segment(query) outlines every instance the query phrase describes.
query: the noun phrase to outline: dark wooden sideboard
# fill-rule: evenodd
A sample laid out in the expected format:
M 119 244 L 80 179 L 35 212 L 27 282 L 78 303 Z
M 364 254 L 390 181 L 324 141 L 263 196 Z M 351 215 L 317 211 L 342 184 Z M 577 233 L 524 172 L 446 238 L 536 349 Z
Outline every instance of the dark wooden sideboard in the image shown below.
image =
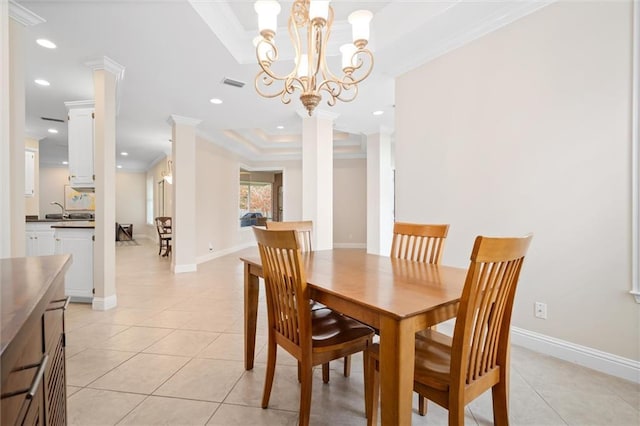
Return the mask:
M 1 425 L 63 425 L 67 424 L 66 401 L 66 375 L 64 313 L 69 300 L 64 293 L 64 276 L 71 263 L 70 255 L 0 259 L 0 307 L 1 325 L 0 346 L 1 394 L 0 399 Z

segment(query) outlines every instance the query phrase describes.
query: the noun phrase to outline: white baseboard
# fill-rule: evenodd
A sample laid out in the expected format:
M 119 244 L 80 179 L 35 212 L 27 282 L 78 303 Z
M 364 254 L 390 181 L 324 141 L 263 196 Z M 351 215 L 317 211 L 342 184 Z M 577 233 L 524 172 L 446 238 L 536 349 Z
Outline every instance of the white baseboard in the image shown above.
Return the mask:
M 246 248 L 256 246 L 256 242 L 254 240 L 253 242 L 249 242 L 236 246 L 222 250 L 211 252 L 196 258 L 196 263 L 198 264 L 202 263 L 242 250 Z
M 117 297 L 115 294 L 104 298 L 98 297 L 94 297 L 92 303 L 92 309 L 95 310 L 105 311 L 113 308 L 117 306 Z
M 634 382 L 640 383 L 640 362 L 569 342 L 519 328 L 511 327 L 511 343 L 517 345 L 598 371 Z
M 365 249 L 367 248 L 366 243 L 334 243 L 333 246 L 334 248 L 347 249 Z
M 607 374 L 625 379 L 640 384 L 640 362 L 562 340 L 516 327 L 511 327 L 511 343 L 531 350 L 589 368 Z M 452 336 L 455 323 L 453 319 L 437 325 L 437 331 Z
M 176 273 L 180 273 L 193 272 L 197 271 L 197 264 L 182 264 L 180 265 L 174 265 L 173 268 L 173 272 Z

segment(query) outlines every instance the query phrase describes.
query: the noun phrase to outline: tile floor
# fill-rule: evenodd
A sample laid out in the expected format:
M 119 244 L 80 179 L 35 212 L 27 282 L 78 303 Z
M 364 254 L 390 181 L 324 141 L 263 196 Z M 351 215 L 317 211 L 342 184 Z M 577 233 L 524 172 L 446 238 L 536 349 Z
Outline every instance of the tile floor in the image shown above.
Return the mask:
M 199 265 L 197 272 L 176 275 L 169 272 L 170 259 L 158 257 L 156 244 L 143 240 L 141 245 L 118 247 L 116 272 L 118 307 L 106 312 L 92 311 L 88 304 L 71 304 L 66 317 L 67 334 L 68 414 L 70 425 L 296 425 L 299 394 L 295 362 L 285 352 L 280 352 L 269 410 L 260 408 L 266 358 L 264 351 L 266 321 L 264 303 L 260 308 L 256 362 L 254 371 L 243 371 L 242 264 L 234 254 Z M 510 422 L 515 425 L 640 425 L 640 386 L 515 346 L 512 353 L 511 402 Z M 315 371 L 311 423 L 315 425 L 365 425 L 361 357 L 354 357 L 351 378 L 341 377 L 341 361 L 332 362 L 331 382 L 327 385 L 322 384 L 320 370 Z M 491 394 L 486 393 L 467 407 L 466 425 L 488 425 L 492 423 Z M 446 411 L 430 403 L 428 416 L 422 418 L 414 412 L 413 424 L 446 425 Z

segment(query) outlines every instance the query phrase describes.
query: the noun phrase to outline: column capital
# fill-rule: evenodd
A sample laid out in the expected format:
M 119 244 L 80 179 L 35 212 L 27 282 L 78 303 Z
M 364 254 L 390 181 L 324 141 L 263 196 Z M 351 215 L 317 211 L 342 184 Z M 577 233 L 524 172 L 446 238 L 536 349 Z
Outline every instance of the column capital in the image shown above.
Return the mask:
M 104 70 L 113 74 L 116 76 L 116 80 L 119 81 L 123 79 L 124 75 L 125 67 L 110 58 L 106 56 L 104 56 L 91 61 L 85 62 L 85 65 L 92 69 L 94 71 L 100 70 Z
M 73 108 L 92 108 L 96 105 L 95 104 L 94 100 L 84 100 L 80 101 L 68 101 L 64 102 L 65 106 L 69 110 Z
M 203 121 L 201 120 L 182 116 L 173 114 L 172 113 L 167 120 L 168 124 L 172 126 L 177 125 L 183 125 L 194 126 L 194 127 L 198 125 Z
M 32 26 L 46 22 L 46 20 L 23 6 L 18 4 L 15 1 L 11 0 L 9 2 L 9 15 L 12 19 L 26 27 L 27 26 Z

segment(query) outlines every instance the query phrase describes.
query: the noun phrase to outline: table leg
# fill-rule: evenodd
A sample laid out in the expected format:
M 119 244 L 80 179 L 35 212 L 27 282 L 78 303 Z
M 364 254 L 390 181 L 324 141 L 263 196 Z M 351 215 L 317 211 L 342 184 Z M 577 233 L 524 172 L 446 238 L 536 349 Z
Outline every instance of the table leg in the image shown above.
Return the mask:
M 249 264 L 245 262 L 244 267 L 244 337 L 245 359 L 245 369 L 249 370 L 253 369 L 254 363 L 256 332 L 259 286 L 259 280 L 258 276 L 251 274 Z
M 382 425 L 411 425 L 415 342 L 415 333 L 413 325 L 410 320 L 401 321 L 396 319 L 382 317 L 380 324 L 380 379 L 381 415 Z

